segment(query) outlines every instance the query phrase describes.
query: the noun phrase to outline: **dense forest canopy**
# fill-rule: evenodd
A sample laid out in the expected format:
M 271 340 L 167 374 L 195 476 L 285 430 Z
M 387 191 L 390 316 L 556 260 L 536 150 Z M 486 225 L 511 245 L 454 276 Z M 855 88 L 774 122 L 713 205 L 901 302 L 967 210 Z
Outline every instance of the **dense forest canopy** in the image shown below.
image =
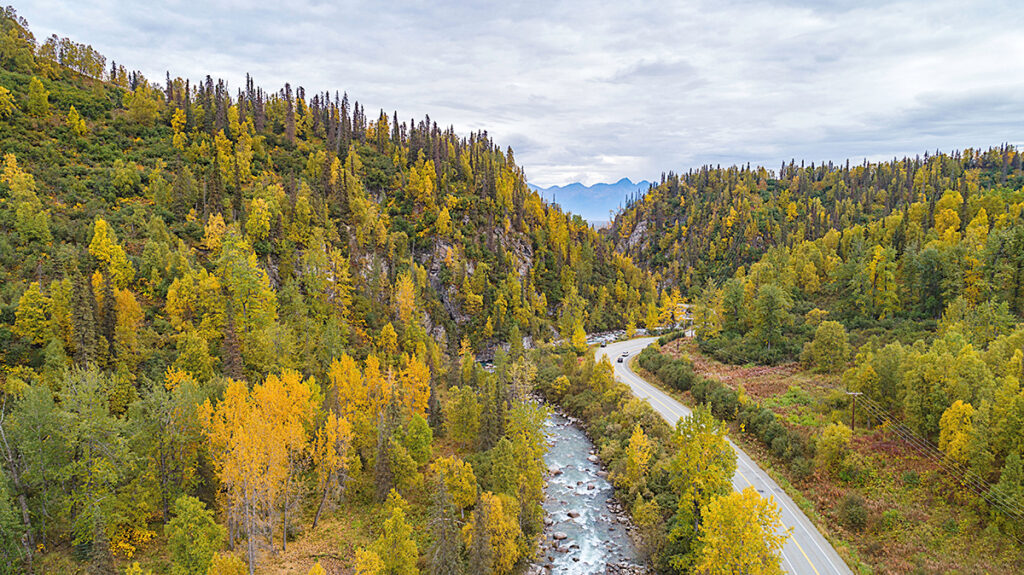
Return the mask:
M 667 175 L 600 232 L 531 191 L 511 149 L 503 149 L 483 131 L 463 136 L 430 120 L 368 110 L 342 92 L 309 94 L 300 86 L 267 91 L 248 78 L 241 88 L 210 77 L 154 81 L 69 38 L 38 39 L 10 6 L 0 23 L 0 572 L 252 573 L 277 560 L 309 532 L 338 544 L 344 568 L 364 573 L 509 573 L 531 557 L 543 526 L 545 411 L 528 397 L 534 390 L 575 414 L 593 435 L 621 499 L 628 503 L 654 567 L 668 573 L 710 568 L 735 542 L 715 541 L 713 524 L 743 523 L 772 534 L 777 518 L 755 493 L 729 494 L 734 460 L 723 421 L 741 421 L 775 454 L 807 468 L 856 433 L 834 420 L 822 438 L 808 436 L 738 389 L 696 374 L 692 360 L 647 349 L 636 365 L 705 406 L 673 430 L 615 379 L 611 365 L 588 357 L 587 333 L 619 328 L 675 328 L 687 309 L 694 322 L 697 349 L 729 364 L 793 362 L 830 377 L 918 439 L 937 443 L 947 464 L 969 476 L 998 515 L 991 528 L 1024 537 L 1010 519 L 1024 503 L 1024 326 L 1024 154 L 1010 146 L 855 165 L 784 164 L 778 171 L 738 166 Z M 783 540 L 764 535 L 773 557 Z
M 144 566 L 229 573 L 240 555 L 219 553 L 227 542 L 255 569 L 264 550 L 287 547 L 290 538 L 334 513 L 369 513 L 379 538 L 356 550 L 355 563 L 398 571 L 424 561 L 454 568 L 474 556 L 491 572 L 506 573 L 528 550 L 541 525 L 542 411 L 524 399 L 535 373 L 522 356 L 531 343 L 561 339 L 583 352 L 586 332 L 626 326 L 629 311 L 658 299 L 653 280 L 582 220 L 546 203 L 527 187 L 511 150 L 503 150 L 484 133 L 461 136 L 429 119 L 405 122 L 383 112 L 372 115 L 345 94 L 308 94 L 300 87 L 267 92 L 250 79 L 236 91 L 221 80 L 149 79 L 70 39 L 53 37 L 38 43 L 24 20 L 8 7 L 0 19 L 0 424 L 3 470 L 0 486 L 0 573 L 35 563 L 44 571 L 114 572 L 142 554 Z M 477 356 L 496 356 L 494 374 L 476 366 Z M 172 561 L 144 557 L 152 548 L 168 550 Z
M 1021 479 L 1024 367 L 1024 153 L 1006 145 L 982 151 L 974 150 L 858 165 L 783 165 L 777 174 L 762 167 L 705 168 L 682 175 L 671 174 L 619 214 L 609 232 L 620 249 L 652 272 L 662 287 L 675 286 L 691 300 L 699 350 L 727 364 L 799 362 L 818 373 L 840 375 L 843 390 L 861 393 L 869 416 L 898 427 L 904 437 L 922 447 L 934 444 L 942 451 L 942 463 L 991 506 L 996 523 L 1018 538 L 1022 534 L 1013 526 L 1024 514 L 1024 484 Z M 734 417 L 726 401 L 722 417 Z

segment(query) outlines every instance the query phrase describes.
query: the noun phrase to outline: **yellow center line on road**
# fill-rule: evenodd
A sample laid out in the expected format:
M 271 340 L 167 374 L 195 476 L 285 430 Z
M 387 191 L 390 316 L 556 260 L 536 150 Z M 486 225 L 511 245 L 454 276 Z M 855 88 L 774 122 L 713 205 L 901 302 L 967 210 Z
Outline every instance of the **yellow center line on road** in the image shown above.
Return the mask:
M 634 373 L 627 366 L 623 366 L 625 373 L 634 376 L 638 380 L 646 385 L 641 387 L 647 394 L 647 399 L 655 401 L 678 419 L 686 415 L 677 415 L 677 411 L 676 407 L 661 399 L 659 392 L 654 386 L 648 383 Z M 791 539 L 801 553 L 816 575 L 820 575 L 820 573 L 795 537 L 790 534 Z M 752 482 L 737 468 L 736 473 L 752 487 L 756 488 Z M 737 451 L 738 447 L 733 446 Z M 795 527 L 799 526 L 798 522 Z
M 820 575 L 820 574 L 816 567 L 802 548 L 797 539 L 790 534 L 790 538 L 796 545 L 799 550 L 816 575 Z M 743 480 L 747 482 L 751 486 L 756 488 L 752 482 L 742 473 L 742 471 L 737 470 L 737 472 Z

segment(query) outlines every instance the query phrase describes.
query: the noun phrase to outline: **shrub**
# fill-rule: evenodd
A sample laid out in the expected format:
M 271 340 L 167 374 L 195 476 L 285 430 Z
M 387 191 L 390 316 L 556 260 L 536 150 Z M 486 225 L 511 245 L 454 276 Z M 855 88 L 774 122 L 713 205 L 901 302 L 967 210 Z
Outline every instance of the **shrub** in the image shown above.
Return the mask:
M 817 448 L 818 462 L 821 467 L 828 469 L 836 469 L 844 463 L 849 453 L 849 447 L 852 434 L 850 428 L 841 423 L 833 423 L 826 427 L 817 441 Z
M 861 496 L 855 493 L 850 493 L 842 501 L 840 505 L 839 514 L 841 522 L 849 529 L 857 532 L 861 531 L 865 527 L 867 519 L 867 511 L 864 505 L 865 501 Z
M 739 401 L 736 392 L 729 388 L 720 385 L 710 393 L 708 401 L 711 403 L 712 411 L 719 418 L 725 420 L 731 420 L 735 418 L 739 407 Z
M 810 460 L 802 456 L 797 456 L 792 461 L 789 466 L 794 476 L 798 480 L 805 480 L 813 473 L 813 466 Z
M 879 522 L 876 527 L 879 532 L 888 532 L 898 527 L 901 522 L 901 517 L 899 511 L 896 509 L 889 509 L 882 514 Z

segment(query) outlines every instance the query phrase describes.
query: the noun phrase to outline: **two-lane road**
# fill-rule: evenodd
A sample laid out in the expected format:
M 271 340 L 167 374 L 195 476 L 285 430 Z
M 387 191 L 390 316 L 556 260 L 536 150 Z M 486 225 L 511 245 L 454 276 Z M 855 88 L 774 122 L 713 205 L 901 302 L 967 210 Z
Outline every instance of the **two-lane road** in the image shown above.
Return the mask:
M 852 572 L 832 547 L 783 489 L 748 456 L 729 440 L 737 456 L 737 469 L 732 481 L 734 489 L 739 490 L 752 486 L 765 497 L 772 496 L 780 509 L 783 526 L 792 529 L 792 534 L 785 543 L 782 552 L 782 566 L 785 571 L 797 575 L 822 575 L 831 574 L 852 575 Z M 628 358 L 620 364 L 616 360 L 625 352 L 629 352 L 630 358 L 655 341 L 653 336 L 611 344 L 601 349 L 598 358 L 606 354 L 614 367 L 616 377 L 629 386 L 637 397 L 647 399 L 652 407 L 673 426 L 679 419 L 690 415 L 690 409 L 644 380 L 629 368 Z

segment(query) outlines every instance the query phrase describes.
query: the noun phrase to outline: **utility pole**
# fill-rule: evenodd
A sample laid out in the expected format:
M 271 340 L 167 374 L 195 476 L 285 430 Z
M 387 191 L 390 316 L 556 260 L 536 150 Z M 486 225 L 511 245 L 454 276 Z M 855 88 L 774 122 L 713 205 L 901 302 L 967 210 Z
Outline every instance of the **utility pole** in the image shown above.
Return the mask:
M 851 410 L 851 429 L 856 430 L 855 417 L 856 397 L 862 395 L 862 392 L 851 392 L 847 391 L 846 394 L 852 397 Z

